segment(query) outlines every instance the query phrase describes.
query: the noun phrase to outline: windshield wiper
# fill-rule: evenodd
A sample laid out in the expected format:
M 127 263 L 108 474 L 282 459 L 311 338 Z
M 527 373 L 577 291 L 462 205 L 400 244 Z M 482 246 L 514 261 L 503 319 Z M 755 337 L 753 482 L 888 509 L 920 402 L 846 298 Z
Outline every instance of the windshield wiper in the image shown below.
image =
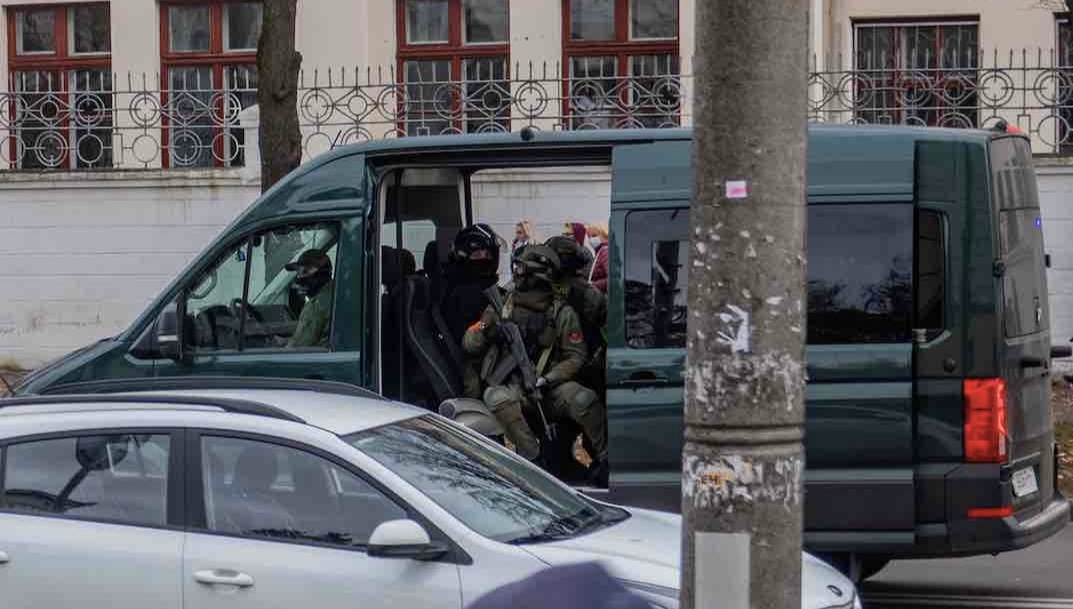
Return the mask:
M 597 528 L 602 528 L 607 522 L 600 513 L 587 509 L 570 516 L 564 516 L 551 521 L 542 529 L 511 540 L 506 543 L 515 544 L 536 543 L 568 539 Z M 591 512 L 588 518 L 583 516 Z

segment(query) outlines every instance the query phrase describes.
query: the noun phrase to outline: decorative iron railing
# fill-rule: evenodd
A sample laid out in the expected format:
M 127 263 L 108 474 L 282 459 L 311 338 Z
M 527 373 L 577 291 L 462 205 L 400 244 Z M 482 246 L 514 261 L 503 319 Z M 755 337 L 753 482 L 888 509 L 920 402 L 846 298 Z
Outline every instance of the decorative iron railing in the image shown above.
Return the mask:
M 526 126 L 542 130 L 569 130 L 603 128 L 663 128 L 690 124 L 691 76 L 640 67 L 631 76 L 590 74 L 575 79 L 550 66 L 516 66 L 502 79 L 405 82 L 392 70 L 345 70 L 305 71 L 301 78 L 298 107 L 307 158 L 342 144 L 384 138 L 516 131 Z M 36 75 L 14 75 L 8 92 L 0 92 L 0 167 L 8 169 L 66 169 L 234 167 L 244 165 L 250 131 L 257 128 L 255 115 L 246 110 L 256 103 L 256 75 L 248 68 L 235 68 L 224 77 L 225 88 L 174 77 L 163 87 L 159 78 L 73 73 L 60 84 Z M 808 117 L 814 121 L 988 128 L 1003 119 L 1031 134 L 1037 154 L 1073 154 L 1073 66 L 1060 65 L 1049 52 L 984 53 L 965 67 L 937 67 L 925 60 L 920 68 L 838 69 L 814 63 L 809 75 Z

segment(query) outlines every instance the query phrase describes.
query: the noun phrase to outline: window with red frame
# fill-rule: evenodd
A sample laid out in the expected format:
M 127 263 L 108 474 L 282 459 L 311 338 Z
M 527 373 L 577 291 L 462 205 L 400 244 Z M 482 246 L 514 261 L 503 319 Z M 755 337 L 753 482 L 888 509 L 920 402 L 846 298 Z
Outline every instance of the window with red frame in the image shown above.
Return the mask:
M 563 59 L 567 80 L 564 85 L 570 129 L 678 126 L 680 119 L 680 82 L 679 75 L 678 0 L 563 0 Z
M 171 167 L 228 167 L 244 165 L 244 135 L 238 124 L 238 115 L 243 109 L 256 104 L 257 75 L 256 68 L 256 47 L 260 32 L 262 9 L 260 2 L 235 1 L 231 2 L 161 2 L 161 45 L 164 117 L 164 164 Z
M 977 92 L 979 56 L 978 23 L 974 21 L 948 21 L 944 22 L 898 22 L 854 23 L 855 37 L 857 117 L 860 122 L 968 128 L 977 126 L 979 117 Z
M 509 73 L 508 0 L 397 0 L 398 54 L 399 70 L 405 85 L 406 101 L 401 110 L 399 130 L 407 135 L 509 131 L 509 112 L 510 98 Z
M 13 168 L 40 169 L 111 167 L 113 163 L 113 112 L 109 6 L 106 2 L 64 5 L 13 7 L 8 9 L 8 53 L 11 90 L 17 94 L 10 108 L 14 133 L 7 152 Z

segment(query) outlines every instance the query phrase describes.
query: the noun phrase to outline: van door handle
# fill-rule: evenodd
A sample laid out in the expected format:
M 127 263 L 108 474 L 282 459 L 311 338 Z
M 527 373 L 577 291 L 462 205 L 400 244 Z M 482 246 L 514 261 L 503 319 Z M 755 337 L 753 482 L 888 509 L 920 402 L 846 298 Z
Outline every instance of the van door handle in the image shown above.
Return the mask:
M 10 557 L 6 552 L 0 551 L 0 564 L 6 564 L 10 562 Z
M 671 383 L 668 377 L 650 372 L 637 372 L 632 374 L 621 382 L 623 385 L 630 386 L 658 385 L 665 385 Z
M 211 585 L 230 585 L 240 587 L 250 587 L 254 585 L 254 581 L 252 577 L 247 574 L 230 570 L 202 570 L 194 573 L 194 579 L 200 583 Z

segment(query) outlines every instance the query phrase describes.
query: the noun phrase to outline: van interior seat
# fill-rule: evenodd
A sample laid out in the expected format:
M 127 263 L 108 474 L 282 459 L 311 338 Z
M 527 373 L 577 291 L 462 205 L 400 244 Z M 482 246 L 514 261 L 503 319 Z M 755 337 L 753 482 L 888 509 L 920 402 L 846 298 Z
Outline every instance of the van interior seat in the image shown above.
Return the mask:
M 434 396 L 436 405 L 447 399 L 463 395 L 461 345 L 455 345 L 444 332 L 446 327 L 433 296 L 429 277 L 415 274 L 403 279 L 403 323 L 406 346 L 416 360 Z

